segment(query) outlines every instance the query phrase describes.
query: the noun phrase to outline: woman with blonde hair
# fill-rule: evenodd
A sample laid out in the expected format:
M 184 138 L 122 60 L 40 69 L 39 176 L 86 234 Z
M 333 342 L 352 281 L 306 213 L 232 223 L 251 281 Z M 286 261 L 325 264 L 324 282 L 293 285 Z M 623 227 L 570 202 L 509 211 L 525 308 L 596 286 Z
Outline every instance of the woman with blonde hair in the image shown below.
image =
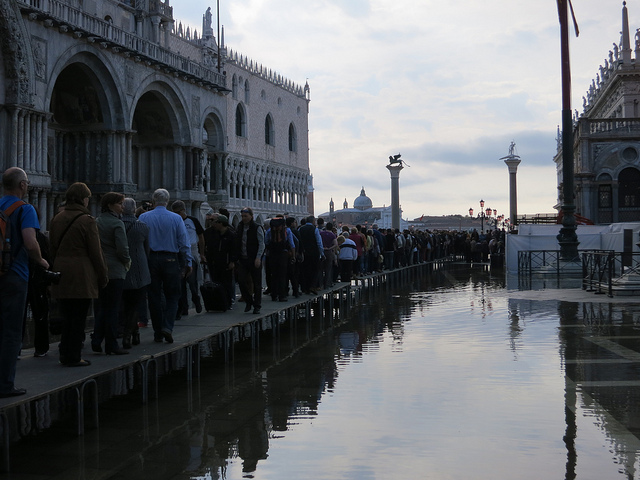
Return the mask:
M 53 270 L 61 273 L 60 284 L 51 286 L 51 297 L 59 300 L 63 318 L 61 340 L 59 345 L 60 363 L 66 366 L 88 366 L 92 362 L 81 359 L 81 353 L 87 314 L 92 299 L 97 298 L 99 288 L 107 285 L 108 281 L 107 267 L 102 252 L 96 220 L 89 214 L 88 206 L 91 195 L 90 190 L 85 183 L 77 182 L 70 186 L 65 195 L 65 209 L 53 218 L 50 227 L 51 254 L 53 259 Z

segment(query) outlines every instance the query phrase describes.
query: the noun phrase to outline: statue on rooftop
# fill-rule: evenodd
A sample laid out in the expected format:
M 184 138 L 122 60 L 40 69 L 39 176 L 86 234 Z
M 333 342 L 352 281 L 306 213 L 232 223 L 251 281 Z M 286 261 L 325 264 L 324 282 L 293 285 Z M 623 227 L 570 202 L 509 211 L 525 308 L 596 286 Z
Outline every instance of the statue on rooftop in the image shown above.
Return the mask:
M 208 7 L 205 14 L 205 22 L 203 30 L 204 29 L 211 29 L 212 27 L 212 18 L 211 7 Z

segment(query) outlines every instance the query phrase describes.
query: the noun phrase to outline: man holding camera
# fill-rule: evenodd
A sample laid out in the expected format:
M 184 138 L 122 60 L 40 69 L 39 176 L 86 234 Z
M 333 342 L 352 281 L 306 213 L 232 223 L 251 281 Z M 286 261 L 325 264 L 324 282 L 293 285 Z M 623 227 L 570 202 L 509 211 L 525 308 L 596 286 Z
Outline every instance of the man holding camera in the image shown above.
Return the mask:
M 10 233 L 10 255 L 3 255 L 2 270 L 0 274 L 0 399 L 25 394 L 26 390 L 14 386 L 17 358 L 21 348 L 23 318 L 28 288 L 29 272 L 29 257 L 38 266 L 47 269 L 50 265 L 42 257 L 35 231 L 39 229 L 39 223 L 35 209 L 30 205 L 21 201 L 28 191 L 29 180 L 25 171 L 17 167 L 11 167 L 4 171 L 2 178 L 4 195 L 0 200 L 0 210 L 8 215 L 8 226 Z

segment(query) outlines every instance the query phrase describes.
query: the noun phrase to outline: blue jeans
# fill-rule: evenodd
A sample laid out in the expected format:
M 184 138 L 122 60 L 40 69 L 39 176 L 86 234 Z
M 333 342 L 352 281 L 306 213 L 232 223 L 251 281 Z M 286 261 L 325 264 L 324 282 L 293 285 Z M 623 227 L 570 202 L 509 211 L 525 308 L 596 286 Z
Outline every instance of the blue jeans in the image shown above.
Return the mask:
M 162 252 L 150 252 L 148 261 L 151 278 L 151 283 L 148 290 L 148 301 L 150 314 L 153 326 L 155 339 L 162 339 L 162 332 L 172 333 L 178 308 L 178 304 L 181 294 L 181 268 L 178 258 L 178 254 L 173 254 Z
M 9 271 L 0 277 L 0 393 L 9 393 L 14 387 L 17 358 L 21 349 L 23 320 L 28 288 L 28 282 L 24 280 L 15 272 Z

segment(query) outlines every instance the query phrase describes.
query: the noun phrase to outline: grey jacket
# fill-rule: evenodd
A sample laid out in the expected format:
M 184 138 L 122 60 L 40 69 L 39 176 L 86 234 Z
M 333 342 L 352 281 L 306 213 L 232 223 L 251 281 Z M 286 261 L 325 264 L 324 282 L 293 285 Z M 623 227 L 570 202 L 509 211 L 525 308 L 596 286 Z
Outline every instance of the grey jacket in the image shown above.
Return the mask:
M 125 279 L 127 272 L 131 263 L 127 239 L 123 222 L 111 212 L 104 212 L 96 219 L 100 236 L 101 244 L 108 270 L 109 279 Z
M 148 244 L 149 230 L 148 225 L 140 221 L 133 215 L 126 215 L 122 217 L 127 237 L 129 249 L 129 254 L 131 258 L 131 267 L 126 277 L 124 284 L 124 290 L 134 290 L 139 289 L 151 283 L 151 279 L 148 264 L 149 242 Z

